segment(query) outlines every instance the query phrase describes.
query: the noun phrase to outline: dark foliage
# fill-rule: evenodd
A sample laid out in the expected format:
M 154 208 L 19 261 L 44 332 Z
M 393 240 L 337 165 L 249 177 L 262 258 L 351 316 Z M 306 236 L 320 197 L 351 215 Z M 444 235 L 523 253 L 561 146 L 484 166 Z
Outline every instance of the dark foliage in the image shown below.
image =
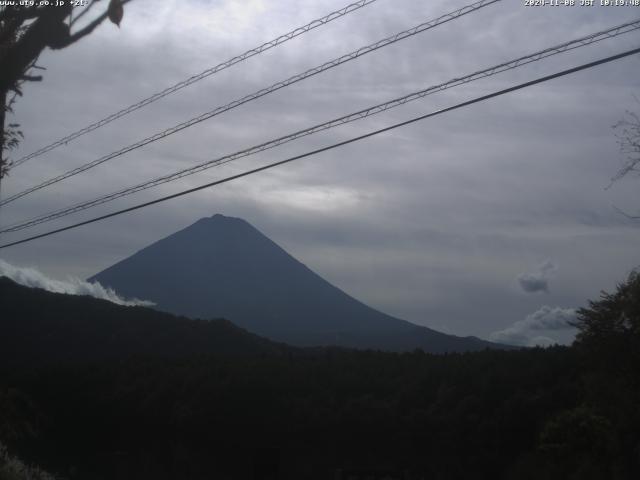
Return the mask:
M 17 147 L 23 135 L 16 123 L 7 124 L 6 112 L 10 113 L 17 96 L 22 96 L 24 82 L 42 81 L 42 76 L 31 74 L 34 69 L 41 70 L 45 69 L 36 65 L 39 55 L 46 49 L 58 50 L 70 46 L 91 33 L 108 18 L 118 26 L 123 14 L 122 6 L 131 0 L 110 0 L 108 6 L 102 13 L 85 22 L 87 13 L 94 11 L 94 7 L 101 4 L 97 0 L 83 1 L 44 1 L 30 1 L 3 2 L 0 6 L 0 180 L 6 175 L 12 163 L 4 157 L 7 152 Z M 79 20 L 85 24 L 80 28 L 76 28 Z
M 589 302 L 589 308 L 583 308 L 578 311 L 578 319 L 575 325 L 579 330 L 576 340 L 579 346 L 592 354 L 602 355 L 604 360 L 614 364 L 607 364 L 607 368 L 617 371 L 632 366 L 627 361 L 633 359 L 636 366 L 640 364 L 640 306 L 640 276 L 639 272 L 632 272 L 627 281 L 619 285 L 617 291 L 611 294 L 603 292 L 600 300 Z
M 225 320 L 191 320 L 141 307 L 126 307 L 90 297 L 63 295 L 22 287 L 5 278 L 0 278 L 0 302 L 3 318 L 0 324 L 0 360 L 7 366 L 37 366 L 63 364 L 92 363 L 109 360 L 124 360 L 134 355 L 150 355 L 162 357 L 173 357 L 203 354 L 242 355 L 264 353 L 283 354 L 289 347 L 269 341 L 245 331 Z
M 626 403 L 638 389 L 620 379 L 603 385 L 586 348 L 555 348 L 440 355 L 349 350 L 336 348 L 296 349 L 266 341 L 221 321 L 208 322 L 183 319 L 142 308 L 120 307 L 94 299 L 64 296 L 22 288 L 5 280 L 0 283 L 0 301 L 3 307 L 0 355 L 0 425 L 29 425 L 29 436 L 11 439 L 11 445 L 25 460 L 37 460 L 42 466 L 70 478 L 93 479 L 232 479 L 333 479 L 336 472 L 398 472 L 407 479 L 503 479 L 634 478 L 638 464 L 635 449 L 637 418 L 618 418 L 634 409 Z M 6 353 L 10 344 L 21 345 Z

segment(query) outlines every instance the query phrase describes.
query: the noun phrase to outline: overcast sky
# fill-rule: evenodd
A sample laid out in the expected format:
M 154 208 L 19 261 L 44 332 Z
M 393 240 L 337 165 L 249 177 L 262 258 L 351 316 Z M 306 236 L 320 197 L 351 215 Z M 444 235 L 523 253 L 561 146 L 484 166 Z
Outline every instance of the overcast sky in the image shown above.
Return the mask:
M 437 117 L 354 144 L 167 203 L 0 252 L 0 257 L 13 265 L 34 267 L 52 277 L 88 277 L 161 238 L 215 212 L 244 218 L 316 272 L 356 298 L 387 313 L 449 333 L 527 344 L 570 341 L 572 332 L 565 327 L 576 309 L 622 280 L 640 263 L 640 224 L 621 216 L 613 206 L 632 213 L 640 210 L 640 179 L 629 177 L 604 190 L 623 162 L 612 127 L 628 109 L 640 110 L 640 59 L 638 55 Z M 265 97 L 15 202 L 1 210 L 2 224 L 14 222 L 171 172 L 435 84 L 640 17 L 639 7 L 526 7 L 523 0 L 506 0 Z M 38 64 L 46 68 L 43 83 L 27 85 L 14 110 L 26 137 L 15 159 L 179 81 L 347 4 L 346 0 L 136 0 L 126 6 L 121 29 L 106 23 L 87 39 L 63 51 L 43 53 Z M 465 5 L 468 1 L 379 0 L 365 8 L 216 75 L 13 170 L 2 186 L 5 197 L 168 127 L 384 37 Z M 28 231 L 34 233 L 187 188 L 347 138 L 537 77 L 639 46 L 640 33 L 635 32 L 435 95 L 361 122 L 333 130 Z M 26 237 L 25 231 L 4 236 L 5 241 Z

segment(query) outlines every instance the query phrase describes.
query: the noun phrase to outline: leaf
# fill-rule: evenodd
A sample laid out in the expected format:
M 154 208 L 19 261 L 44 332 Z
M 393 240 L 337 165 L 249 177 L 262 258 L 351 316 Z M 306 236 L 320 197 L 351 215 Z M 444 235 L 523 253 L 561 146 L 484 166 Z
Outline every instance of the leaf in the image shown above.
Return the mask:
M 121 0 L 110 0 L 107 12 L 108 13 L 108 17 L 112 23 L 117 24 L 118 28 L 123 17 L 123 8 Z

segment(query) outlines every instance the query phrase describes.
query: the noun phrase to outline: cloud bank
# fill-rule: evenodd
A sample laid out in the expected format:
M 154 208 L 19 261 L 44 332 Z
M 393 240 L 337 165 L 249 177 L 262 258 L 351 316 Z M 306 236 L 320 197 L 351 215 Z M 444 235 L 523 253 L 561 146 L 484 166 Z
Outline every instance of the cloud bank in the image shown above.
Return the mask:
M 70 277 L 66 280 L 60 280 L 52 279 L 36 269 L 25 267 L 16 267 L 0 259 L 0 277 L 4 276 L 21 285 L 32 288 L 40 288 L 55 293 L 90 296 L 125 306 L 153 306 L 153 302 L 136 299 L 127 300 L 120 296 L 112 289 L 103 287 L 100 283 L 96 282 L 91 283 L 79 279 L 75 277 Z
M 535 293 L 540 292 L 549 293 L 549 285 L 548 283 L 550 278 L 557 270 L 557 266 L 548 259 L 541 264 L 532 272 L 521 273 L 517 278 L 519 284 L 523 291 L 527 293 Z
M 490 337 L 493 341 L 515 345 L 526 346 L 547 346 L 555 344 L 559 342 L 545 335 L 538 335 L 542 331 L 547 331 L 570 330 L 574 328 L 571 323 L 576 320 L 576 309 L 571 308 L 551 307 L 545 305 L 533 313 L 528 315 L 524 320 L 519 320 L 509 327 L 503 330 L 492 333 Z
M 374 308 L 418 324 L 485 338 L 546 304 L 574 307 L 601 290 L 611 291 L 640 260 L 640 226 L 613 210 L 612 203 L 631 212 L 638 203 L 637 182 L 627 181 L 604 190 L 623 160 L 611 128 L 634 104 L 640 59 L 633 57 L 446 114 L 338 149 L 150 208 L 47 238 L 46 242 L 22 244 L 2 251 L 1 257 L 15 265 L 33 265 L 57 279 L 72 275 L 85 279 L 158 240 L 216 212 L 245 219 L 322 277 Z M 629 8 L 592 7 L 530 8 L 517 0 L 497 4 L 261 98 L 87 172 L 16 201 L 1 212 L 5 226 L 119 190 L 442 82 L 629 21 Z M 344 0 L 215 0 L 166 0 L 128 3 L 122 29 L 106 24 L 69 49 L 44 51 L 38 63 L 47 68 L 43 82 L 27 82 L 14 111 L 26 137 L 11 158 L 18 158 L 192 75 L 352 2 Z M 12 195 L 147 136 L 387 36 L 451 11 L 466 2 L 398 0 L 379 2 L 228 69 L 19 167 L 2 186 L 4 195 Z M 364 120 L 296 140 L 287 145 L 136 194 L 135 204 L 318 148 L 553 72 L 635 47 L 638 34 L 628 34 L 435 94 Z M 545 282 L 552 298 L 522 291 L 516 276 L 533 271 L 547 257 L 563 269 Z M 107 204 L 85 213 L 98 216 L 117 207 Z M 21 239 L 24 232 L 6 234 L 5 241 Z

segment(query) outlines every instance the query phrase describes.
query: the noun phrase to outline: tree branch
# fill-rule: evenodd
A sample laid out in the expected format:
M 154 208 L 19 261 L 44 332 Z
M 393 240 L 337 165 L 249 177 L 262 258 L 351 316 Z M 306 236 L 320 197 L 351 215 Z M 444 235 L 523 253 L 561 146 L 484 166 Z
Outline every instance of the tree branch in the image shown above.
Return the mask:
M 42 69 L 35 64 L 39 56 L 45 48 L 62 49 L 74 43 L 93 32 L 105 19 L 110 18 L 117 24 L 123 13 L 120 7 L 132 0 L 111 1 L 103 13 L 76 32 L 71 33 L 71 26 L 86 15 L 100 0 L 90 0 L 84 9 L 75 18 L 71 17 L 74 10 L 72 3 L 68 1 L 55 5 L 53 1 L 45 5 L 36 0 L 31 6 L 21 5 L 3 5 L 0 9 L 0 124 L 0 179 L 6 172 L 7 163 L 2 154 L 8 149 L 15 148 L 21 132 L 15 129 L 15 125 L 5 126 L 6 113 L 11 111 L 11 106 L 17 97 L 22 95 L 21 86 L 26 81 L 42 81 L 42 76 L 29 74 L 31 68 Z M 110 17 L 109 10 L 114 4 L 116 8 Z M 14 92 L 8 104 L 6 100 L 11 92 Z
M 4 10 L 0 11 L 0 21 L 13 20 L 17 21 L 21 23 L 27 20 L 37 18 L 40 14 L 42 10 L 37 7 L 39 6 L 35 5 L 28 7 L 16 7 L 12 8 L 6 6 Z
M 2 60 L 3 67 L 0 71 L 0 91 L 7 91 L 13 88 L 16 82 L 26 71 L 32 63 L 46 47 L 60 42 L 65 33 L 61 31 L 60 25 L 66 26 L 63 22 L 70 12 L 70 5 L 51 6 L 44 9 L 39 17 L 28 27 L 26 31 L 12 47 L 7 50 Z
M 70 35 L 66 41 L 58 48 L 63 48 L 74 43 L 89 34 L 103 22 L 108 16 L 108 10 L 103 13 L 83 28 L 80 30 Z M 122 6 L 132 0 L 122 0 Z M 93 5 L 94 3 L 90 4 Z
M 42 81 L 43 79 L 44 78 L 40 75 L 34 76 L 25 74 L 20 77 L 20 80 L 27 81 Z
M 82 10 L 70 23 L 70 26 L 72 26 L 79 20 L 87 14 L 96 3 L 96 0 L 91 0 L 89 4 L 85 7 Z
M 95 19 L 83 28 L 72 34 L 57 48 L 63 48 L 68 46 L 74 43 L 95 30 L 108 16 L 107 11 Z
M 627 161 L 611 180 L 610 184 L 606 189 L 610 188 L 612 184 L 619 180 L 631 172 L 637 171 L 640 164 L 640 117 L 637 113 L 627 110 L 624 118 L 619 121 L 612 127 L 616 132 L 620 153 L 627 155 Z M 634 95 L 637 102 L 640 103 L 640 100 Z
M 620 214 L 624 216 L 629 219 L 636 220 L 640 220 L 640 215 L 631 215 L 625 212 L 616 206 L 614 205 L 611 206 Z

